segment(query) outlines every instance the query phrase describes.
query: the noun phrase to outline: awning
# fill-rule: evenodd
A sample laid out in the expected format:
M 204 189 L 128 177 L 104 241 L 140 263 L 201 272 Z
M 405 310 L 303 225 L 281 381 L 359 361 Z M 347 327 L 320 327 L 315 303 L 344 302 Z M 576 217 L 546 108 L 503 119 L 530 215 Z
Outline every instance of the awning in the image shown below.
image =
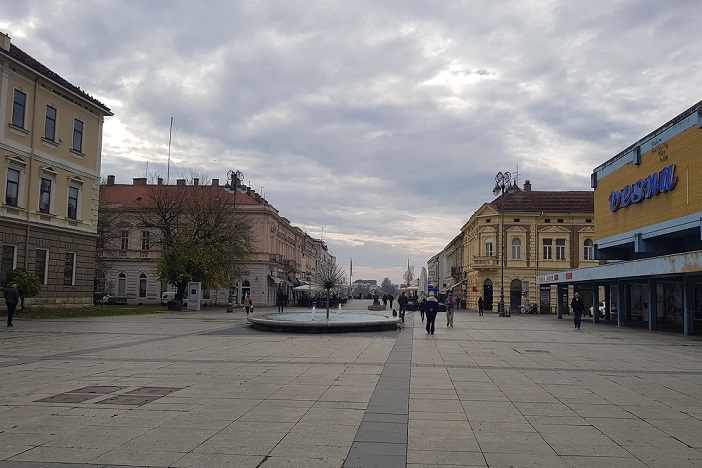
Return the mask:
M 269 274 L 269 278 L 276 284 L 281 284 L 283 281 L 283 279 L 276 277 L 270 276 Z
M 292 281 L 289 280 L 291 279 L 285 279 L 284 282 L 291 287 L 294 287 L 294 285 Z
M 456 283 L 446 289 L 452 289 L 467 281 L 467 279 L 465 279 L 461 281 L 457 283 Z

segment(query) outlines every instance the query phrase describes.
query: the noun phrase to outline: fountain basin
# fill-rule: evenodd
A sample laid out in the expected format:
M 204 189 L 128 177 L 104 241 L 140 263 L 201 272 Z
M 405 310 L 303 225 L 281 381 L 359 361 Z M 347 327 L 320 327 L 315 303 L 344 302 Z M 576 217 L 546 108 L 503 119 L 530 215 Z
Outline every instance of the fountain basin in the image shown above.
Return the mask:
M 251 316 L 247 317 L 253 328 L 268 331 L 302 333 L 337 333 L 367 331 L 395 330 L 400 322 L 399 318 L 376 314 L 347 312 L 338 313 L 330 310 L 329 319 L 326 318 L 326 310 L 316 312 L 313 321 L 311 312 L 297 312 L 277 314 L 270 314 L 263 316 Z

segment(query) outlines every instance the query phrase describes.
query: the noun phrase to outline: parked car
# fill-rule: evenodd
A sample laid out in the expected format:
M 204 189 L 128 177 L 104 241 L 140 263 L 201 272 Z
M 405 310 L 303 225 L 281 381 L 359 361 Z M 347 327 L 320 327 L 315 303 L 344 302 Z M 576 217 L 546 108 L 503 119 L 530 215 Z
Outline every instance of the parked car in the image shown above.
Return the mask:
M 599 317 L 603 319 L 605 315 L 606 303 L 603 301 L 599 303 L 598 311 L 599 309 Z M 589 308 L 589 312 L 588 316 L 592 317 L 594 309 L 594 304 L 593 306 Z
M 169 301 L 174 300 L 176 295 L 176 291 L 163 291 L 161 295 L 161 304 L 163 305 L 167 305 Z

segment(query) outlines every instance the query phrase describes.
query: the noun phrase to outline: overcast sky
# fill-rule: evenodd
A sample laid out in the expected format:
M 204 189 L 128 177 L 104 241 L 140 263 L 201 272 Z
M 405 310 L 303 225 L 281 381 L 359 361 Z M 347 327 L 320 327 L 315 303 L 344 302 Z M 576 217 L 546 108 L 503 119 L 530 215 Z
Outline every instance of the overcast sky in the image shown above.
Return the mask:
M 422 266 L 452 240 L 475 210 L 491 199 L 496 171 L 519 172 L 519 182 L 530 179 L 534 190 L 589 190 L 591 170 L 700 100 L 702 53 L 699 33 L 702 3 L 697 0 L 585 1 L 358 1 L 68 1 L 0 0 L 0 29 L 11 36 L 13 43 L 60 75 L 106 104 L 114 113 L 104 126 L 102 175 L 115 174 L 118 183 L 131 183 L 133 177 L 167 177 L 169 126 L 173 117 L 170 180 L 198 174 L 225 180 L 228 169 L 243 171 L 246 181 L 294 224 L 315 237 L 322 237 L 347 273 L 353 257 L 353 279 L 389 279 L 400 284 L 409 259 L 417 277 Z

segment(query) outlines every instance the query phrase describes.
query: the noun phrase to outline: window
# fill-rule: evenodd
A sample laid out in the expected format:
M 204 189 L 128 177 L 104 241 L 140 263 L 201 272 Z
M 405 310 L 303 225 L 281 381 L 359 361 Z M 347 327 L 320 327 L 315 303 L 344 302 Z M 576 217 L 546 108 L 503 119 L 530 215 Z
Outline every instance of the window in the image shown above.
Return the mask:
M 521 243 L 520 239 L 513 239 L 512 242 L 512 259 L 520 259 L 521 257 Z
M 56 140 L 56 123 L 57 111 L 54 107 L 47 105 L 46 109 L 45 126 L 45 133 L 44 137 L 49 140 L 54 141 Z
M 8 273 L 12 272 L 15 268 L 15 260 L 16 247 L 12 245 L 3 245 L 2 250 L 2 256 L 0 260 L 0 278 L 4 281 Z
M 493 256 L 493 244 L 491 240 L 489 240 L 485 242 L 485 255 L 486 257 L 490 257 Z
M 64 275 L 64 286 L 70 286 L 74 285 L 75 271 L 75 253 L 68 252 L 65 254 Z
M 74 119 L 73 142 L 72 149 L 78 152 L 82 152 L 83 138 L 83 131 L 84 123 L 78 119 Z
M 120 249 L 123 250 L 128 250 L 129 246 L 129 231 L 124 230 L 126 231 L 121 231 L 121 244 Z
M 18 204 L 19 189 L 20 173 L 18 170 L 9 168 L 7 174 L 6 197 L 5 204 L 13 206 L 17 206 Z
M 26 101 L 26 93 L 19 90 L 15 90 L 14 93 L 13 111 L 12 118 L 12 125 L 17 127 L 24 128 L 25 119 Z
M 552 239 L 543 239 L 543 259 L 546 260 L 551 260 L 552 258 Z
M 35 262 L 35 273 L 40 280 L 41 284 L 47 284 L 48 256 L 48 250 L 44 249 L 36 249 Z
M 556 259 L 559 260 L 565 260 L 566 258 L 566 243 L 565 239 L 556 239 Z
M 68 218 L 76 220 L 77 218 L 78 204 L 78 200 L 79 190 L 75 187 L 69 186 L 68 193 L 68 201 L 67 214 Z
M 40 184 L 39 209 L 40 213 L 50 213 L 52 180 L 41 177 Z
M 589 239 L 584 240 L 583 252 L 583 256 L 584 260 L 594 260 L 594 248 L 593 241 Z
M 147 282 L 147 277 L 145 273 L 141 273 L 139 277 L 139 297 L 142 298 L 146 298 Z
M 149 250 L 150 248 L 150 232 L 148 231 L 142 231 L 141 244 L 141 250 Z

